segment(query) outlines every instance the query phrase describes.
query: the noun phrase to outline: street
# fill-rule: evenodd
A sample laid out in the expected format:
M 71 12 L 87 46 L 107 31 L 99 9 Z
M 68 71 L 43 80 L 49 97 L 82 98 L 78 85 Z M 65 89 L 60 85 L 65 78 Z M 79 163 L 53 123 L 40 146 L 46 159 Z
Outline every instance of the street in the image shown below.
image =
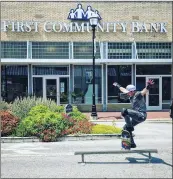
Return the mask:
M 140 154 L 117 154 L 85 155 L 85 165 L 81 164 L 81 156 L 74 155 L 74 151 L 111 150 L 120 150 L 121 141 L 120 139 L 77 141 L 66 141 L 51 143 L 43 143 L 39 142 L 33 143 L 1 143 L 1 178 L 172 178 L 172 123 L 148 123 L 146 122 L 135 127 L 135 141 L 137 145 L 137 149 L 158 149 L 158 154 L 152 154 L 152 158 L 151 163 L 148 163 L 148 157 Z

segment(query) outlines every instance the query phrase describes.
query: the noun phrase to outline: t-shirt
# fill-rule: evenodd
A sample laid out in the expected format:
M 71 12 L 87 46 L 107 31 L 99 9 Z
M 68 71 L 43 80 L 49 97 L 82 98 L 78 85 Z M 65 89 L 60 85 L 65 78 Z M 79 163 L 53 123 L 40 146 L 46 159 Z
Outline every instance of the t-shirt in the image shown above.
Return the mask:
M 146 107 L 146 103 L 144 97 L 144 95 L 143 97 L 140 91 L 137 91 L 134 95 L 133 97 L 130 97 L 130 101 L 132 105 L 132 109 L 140 112 L 146 112 L 147 111 Z

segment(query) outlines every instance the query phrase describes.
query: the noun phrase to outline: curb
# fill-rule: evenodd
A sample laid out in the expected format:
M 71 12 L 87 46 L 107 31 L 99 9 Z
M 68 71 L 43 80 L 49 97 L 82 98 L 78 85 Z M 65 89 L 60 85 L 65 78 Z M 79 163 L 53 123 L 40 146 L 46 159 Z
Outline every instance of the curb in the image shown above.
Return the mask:
M 168 123 L 172 123 L 173 122 L 172 119 L 168 118 L 163 118 L 159 119 L 160 118 L 156 119 L 148 119 L 144 121 L 145 123 L 148 122 L 155 122 L 160 123 L 158 122 L 163 123 L 165 123 L 163 122 Z M 125 122 L 125 120 L 123 119 L 106 119 L 98 120 L 100 119 L 96 120 L 90 120 L 90 122 L 116 122 L 114 123 L 119 122 Z
M 95 135 L 91 134 L 84 134 L 82 135 L 69 135 L 62 137 L 58 137 L 56 142 L 63 141 L 78 141 L 95 140 L 108 140 L 113 139 L 117 138 L 116 139 L 121 137 L 121 134 L 93 134 Z M 1 143 L 17 143 L 34 142 L 41 142 L 39 138 L 33 137 L 1 137 Z
M 22 143 L 27 142 L 39 142 L 40 140 L 36 137 L 1 137 L 1 143 L 19 143 L 24 142 Z

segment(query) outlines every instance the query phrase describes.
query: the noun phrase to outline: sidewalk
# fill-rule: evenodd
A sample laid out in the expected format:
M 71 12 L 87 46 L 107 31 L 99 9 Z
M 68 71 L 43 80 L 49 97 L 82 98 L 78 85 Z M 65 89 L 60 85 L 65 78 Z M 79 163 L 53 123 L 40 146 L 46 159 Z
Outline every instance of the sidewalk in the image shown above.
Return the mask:
M 149 111 L 151 112 L 147 112 L 147 120 L 171 120 L 169 114 L 169 112 L 167 111 L 151 111 L 153 112 Z M 97 112 L 98 118 L 98 120 L 119 120 L 123 119 L 121 117 L 121 112 Z M 87 115 L 89 117 L 91 116 L 91 112 L 87 113 L 87 112 L 83 114 Z

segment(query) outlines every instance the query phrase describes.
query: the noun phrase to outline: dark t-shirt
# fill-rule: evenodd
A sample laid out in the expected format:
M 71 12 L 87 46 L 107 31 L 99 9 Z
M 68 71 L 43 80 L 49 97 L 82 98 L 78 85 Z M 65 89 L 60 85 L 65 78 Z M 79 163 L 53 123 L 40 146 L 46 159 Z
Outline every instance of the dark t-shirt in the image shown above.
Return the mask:
M 132 109 L 140 112 L 146 112 L 147 111 L 146 107 L 146 103 L 144 97 L 144 95 L 143 97 L 140 91 L 137 91 L 134 96 L 130 98 L 131 106 L 132 104 Z

